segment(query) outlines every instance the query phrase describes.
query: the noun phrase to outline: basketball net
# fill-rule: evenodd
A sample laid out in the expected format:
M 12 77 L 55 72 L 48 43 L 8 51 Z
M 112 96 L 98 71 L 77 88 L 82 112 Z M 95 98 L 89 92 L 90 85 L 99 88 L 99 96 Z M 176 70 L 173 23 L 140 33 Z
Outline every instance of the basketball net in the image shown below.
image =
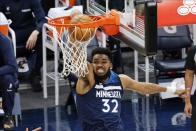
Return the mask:
M 96 33 L 96 31 L 98 27 L 102 27 L 103 32 L 107 34 L 108 35 L 116 35 L 119 31 L 120 20 L 120 16 L 119 12 L 115 10 L 111 10 L 109 14 L 97 16 L 93 15 L 87 15 L 94 21 L 92 22 L 86 23 L 70 24 L 70 20 L 71 20 L 69 16 L 61 17 L 52 19 L 47 22 L 53 27 L 53 37 L 58 43 L 63 55 L 63 67 L 62 76 L 67 76 L 72 72 L 78 75 L 78 77 L 83 76 L 81 77 L 85 77 L 86 74 L 88 74 L 87 59 L 87 47 L 90 42 L 94 37 Z
M 85 77 L 86 74 L 88 74 L 87 59 L 87 46 L 94 37 L 97 28 L 95 28 L 93 32 L 92 32 L 91 28 L 85 28 L 86 31 L 85 31 L 81 40 L 77 40 L 76 36 L 78 35 L 74 34 L 76 35 L 72 35 L 77 32 L 75 31 L 77 27 L 70 27 L 72 28 L 76 28 L 71 32 L 70 33 L 69 27 L 64 27 L 62 26 L 60 30 L 60 34 L 58 31 L 57 33 L 56 27 L 53 31 L 53 35 L 59 46 L 62 52 L 63 56 L 63 71 L 61 72 L 61 76 L 67 76 L 72 72 L 80 77 L 80 76 Z M 86 32 L 91 33 L 89 39 L 86 40 L 85 41 L 83 37 L 88 33 Z M 75 38 L 71 38 L 70 36 L 75 36 Z

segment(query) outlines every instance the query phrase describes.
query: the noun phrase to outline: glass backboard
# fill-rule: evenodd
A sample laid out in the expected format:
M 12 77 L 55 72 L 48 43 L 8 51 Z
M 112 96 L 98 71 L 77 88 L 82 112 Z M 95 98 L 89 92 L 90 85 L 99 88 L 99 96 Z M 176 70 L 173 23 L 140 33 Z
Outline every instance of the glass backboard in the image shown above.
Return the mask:
M 87 12 L 89 12 L 89 13 L 97 15 L 104 14 L 109 11 L 108 6 L 108 0 L 87 0 Z
M 109 0 L 87 0 L 86 3 L 86 9 L 86 13 L 94 15 L 108 14 L 112 8 L 118 9 L 121 4 L 123 4 L 123 8 L 119 11 L 121 14 L 120 21 L 119 34 L 114 36 L 115 37 L 119 39 L 132 48 L 136 50 L 140 53 L 146 56 L 148 55 L 152 55 L 156 54 L 157 48 L 157 5 L 155 1 L 137 0 L 117 0 L 110 2 Z M 116 2 L 119 5 L 115 5 L 115 2 L 116 1 Z

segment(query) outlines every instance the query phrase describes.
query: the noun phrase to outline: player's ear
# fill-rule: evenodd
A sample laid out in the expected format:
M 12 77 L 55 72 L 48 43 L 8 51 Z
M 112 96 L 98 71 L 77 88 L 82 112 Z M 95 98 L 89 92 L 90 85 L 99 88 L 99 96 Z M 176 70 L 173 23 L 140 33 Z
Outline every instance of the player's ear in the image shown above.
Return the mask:
M 110 69 L 113 69 L 113 65 L 114 64 L 110 63 Z

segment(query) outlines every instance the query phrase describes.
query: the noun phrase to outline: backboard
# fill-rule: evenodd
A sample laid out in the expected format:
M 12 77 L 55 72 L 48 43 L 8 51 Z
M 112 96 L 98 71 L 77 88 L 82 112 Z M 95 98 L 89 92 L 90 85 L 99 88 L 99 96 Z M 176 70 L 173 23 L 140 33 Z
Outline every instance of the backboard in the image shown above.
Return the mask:
M 109 11 L 109 6 L 108 8 L 109 2 L 109 0 L 87 0 L 86 6 L 88 7 L 86 8 L 88 13 L 95 15 L 99 15 L 108 13 Z
M 110 5 L 113 4 L 114 6 L 115 1 L 122 2 L 123 2 L 123 8 L 125 8 L 119 12 L 121 13 L 120 20 L 119 33 L 113 37 L 119 39 L 132 48 L 136 50 L 141 54 L 147 56 L 156 54 L 157 48 L 157 6 L 156 2 L 152 1 L 140 0 L 113 0 L 111 4 L 109 0 L 86 0 L 86 4 L 84 7 L 86 13 L 94 15 L 108 14 L 113 7 Z M 113 8 L 117 9 L 116 7 Z

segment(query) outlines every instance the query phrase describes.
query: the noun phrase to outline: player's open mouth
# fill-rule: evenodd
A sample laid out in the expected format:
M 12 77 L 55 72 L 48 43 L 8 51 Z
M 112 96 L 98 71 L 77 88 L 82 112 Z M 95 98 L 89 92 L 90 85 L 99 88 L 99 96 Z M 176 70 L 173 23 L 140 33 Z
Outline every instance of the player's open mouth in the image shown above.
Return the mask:
M 100 74 L 104 73 L 104 70 L 103 69 L 99 69 L 98 68 L 97 73 L 102 73 Z

